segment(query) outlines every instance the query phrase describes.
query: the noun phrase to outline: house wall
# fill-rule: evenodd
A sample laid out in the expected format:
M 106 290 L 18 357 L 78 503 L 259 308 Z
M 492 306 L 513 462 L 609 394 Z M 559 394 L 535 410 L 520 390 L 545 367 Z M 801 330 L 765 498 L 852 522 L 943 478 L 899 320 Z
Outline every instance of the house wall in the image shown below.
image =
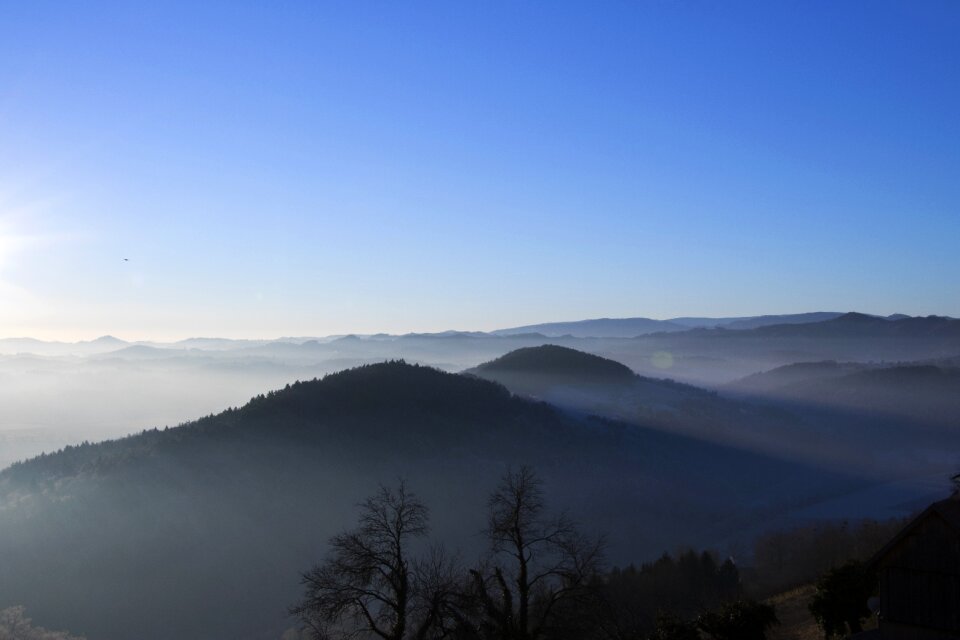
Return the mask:
M 937 514 L 931 514 L 913 527 L 910 533 L 885 554 L 880 564 L 881 627 L 883 637 L 908 639 L 917 638 L 960 638 L 960 538 Z
M 920 627 L 914 627 L 893 622 L 885 621 L 881 621 L 879 628 L 880 634 L 880 640 L 955 640 L 960 639 L 960 634 L 952 632 L 927 629 Z

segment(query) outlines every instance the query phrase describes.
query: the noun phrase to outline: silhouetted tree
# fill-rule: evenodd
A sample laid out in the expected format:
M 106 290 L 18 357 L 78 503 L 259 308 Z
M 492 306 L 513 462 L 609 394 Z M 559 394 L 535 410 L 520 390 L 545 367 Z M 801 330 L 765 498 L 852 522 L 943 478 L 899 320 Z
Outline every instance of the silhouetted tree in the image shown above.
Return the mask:
M 824 632 L 826 638 L 856 633 L 862 631 L 862 621 L 871 615 L 866 602 L 876 592 L 878 579 L 862 561 L 852 560 L 823 574 L 816 583 L 816 591 L 809 606 L 810 611 Z
M 718 609 L 701 614 L 697 621 L 698 627 L 702 630 L 713 640 L 765 640 L 767 631 L 779 623 L 773 606 L 749 600 L 741 600 L 724 604 Z
M 481 619 L 478 626 L 483 637 L 501 640 L 534 640 L 543 637 L 563 607 L 584 606 L 591 595 L 586 586 L 601 564 L 603 540 L 586 537 L 565 514 L 550 518 L 547 512 L 540 480 L 531 468 L 525 466 L 516 471 L 508 471 L 488 501 L 488 526 L 486 532 L 491 544 L 491 555 L 487 566 L 472 571 L 474 593 L 481 603 Z
M 720 566 L 717 571 L 716 584 L 719 598 L 722 600 L 728 600 L 732 599 L 740 594 L 742 589 L 741 587 L 739 571 L 732 558 L 728 557 Z
M 318 640 L 362 637 L 374 635 L 385 640 L 427 639 L 437 630 L 443 628 L 442 619 L 446 612 L 446 595 L 452 588 L 453 567 L 440 551 L 434 551 L 424 560 L 411 559 L 409 546 L 413 539 L 425 537 L 428 529 L 428 510 L 402 482 L 396 489 L 384 487 L 362 504 L 359 528 L 333 537 L 330 541 L 331 550 L 326 560 L 302 575 L 306 591 L 302 601 L 290 610 Z
M 470 626 L 467 614 L 473 604 L 467 600 L 469 587 L 462 567 L 445 553 L 442 547 L 431 547 L 426 557 L 417 560 L 414 567 L 414 591 L 413 616 L 417 623 L 416 640 L 441 640 L 447 638 L 465 638 L 471 636 L 467 632 Z

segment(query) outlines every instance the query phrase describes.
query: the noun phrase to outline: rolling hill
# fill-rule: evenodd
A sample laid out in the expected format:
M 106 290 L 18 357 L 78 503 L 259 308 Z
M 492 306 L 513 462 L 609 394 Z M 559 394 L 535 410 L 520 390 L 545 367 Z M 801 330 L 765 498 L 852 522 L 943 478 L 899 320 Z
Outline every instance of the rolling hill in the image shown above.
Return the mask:
M 832 360 L 815 362 L 800 362 L 775 368 L 771 370 L 750 375 L 727 385 L 726 390 L 748 394 L 768 394 L 777 395 L 781 393 L 789 395 L 791 388 L 797 385 L 802 385 L 815 381 L 831 380 L 879 366 L 855 362 L 839 362 Z
M 820 438 L 811 438 L 812 428 L 793 413 L 769 404 L 756 404 L 722 396 L 715 392 L 670 380 L 637 375 L 621 363 L 554 344 L 515 350 L 502 357 L 467 370 L 463 373 L 501 383 L 513 392 L 583 415 L 594 415 L 695 438 L 700 440 L 767 452 L 773 455 L 793 457 L 845 465 L 846 454 L 838 450 L 836 457 L 824 456 L 818 444 Z
M 669 380 L 636 375 L 620 363 L 556 345 L 520 349 L 463 373 L 499 382 L 513 392 L 544 401 L 580 415 L 595 415 L 718 443 L 889 479 L 922 475 L 950 465 L 942 452 L 955 450 L 960 433 L 945 427 L 957 424 L 960 389 L 954 371 L 928 366 L 886 368 L 869 364 L 825 362 L 796 364 L 748 377 L 717 392 Z
M 433 534 L 471 561 L 480 551 L 486 496 L 508 464 L 536 465 L 547 483 L 548 499 L 610 535 L 613 562 L 647 558 L 682 544 L 722 546 L 784 522 L 798 511 L 864 485 L 851 476 L 632 425 L 574 416 L 513 395 L 497 383 L 397 362 L 355 368 L 254 398 L 248 404 L 171 429 L 153 430 L 120 440 L 78 446 L 12 466 L 0 473 L 0 603 L 25 604 L 39 623 L 104 640 L 135 638 L 221 639 L 277 637 L 288 624 L 286 608 L 299 594 L 299 573 L 323 554 L 327 537 L 354 522 L 356 502 L 382 484 L 404 477 L 433 509 Z
M 937 425 L 956 428 L 960 423 L 960 368 L 930 364 L 904 364 L 890 365 L 828 362 L 798 363 L 747 377 L 728 386 L 728 390 L 743 395 L 860 412 L 869 415 L 909 420 L 919 425 Z

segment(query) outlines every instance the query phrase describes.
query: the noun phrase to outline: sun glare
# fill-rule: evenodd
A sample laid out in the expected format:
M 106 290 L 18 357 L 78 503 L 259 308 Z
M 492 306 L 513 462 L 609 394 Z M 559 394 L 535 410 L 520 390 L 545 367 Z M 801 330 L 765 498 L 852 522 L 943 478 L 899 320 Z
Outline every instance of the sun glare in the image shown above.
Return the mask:
M 18 245 L 22 244 L 22 240 L 14 230 L 11 224 L 0 214 L 0 282 L 3 282 L 4 269 L 9 266 L 9 263 Z
M 12 249 L 14 242 L 13 238 L 4 226 L 0 225 L 0 282 L 2 282 L 3 270 L 7 265 L 9 258 L 12 253 Z

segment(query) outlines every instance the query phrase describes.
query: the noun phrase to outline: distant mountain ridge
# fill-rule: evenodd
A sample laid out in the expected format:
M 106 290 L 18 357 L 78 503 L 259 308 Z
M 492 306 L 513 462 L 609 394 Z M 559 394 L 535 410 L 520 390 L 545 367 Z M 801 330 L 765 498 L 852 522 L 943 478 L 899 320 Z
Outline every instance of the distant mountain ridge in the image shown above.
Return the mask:
M 810 337 L 880 337 L 907 338 L 937 336 L 960 336 L 960 320 L 944 316 L 911 317 L 891 319 L 854 312 L 850 312 L 826 321 L 794 325 L 788 324 L 781 324 L 759 327 L 752 330 L 764 335 L 788 335 Z
M 783 323 L 750 328 L 683 328 L 644 334 L 619 337 L 549 337 L 542 333 L 496 334 L 454 331 L 396 336 L 382 334 L 315 338 L 286 338 L 265 341 L 198 338 L 177 343 L 104 341 L 71 344 L 36 341 L 0 341 L 0 358 L 8 371 L 18 369 L 10 355 L 31 353 L 41 357 L 63 359 L 43 365 L 44 369 L 57 369 L 66 395 L 72 395 L 72 402 L 89 409 L 87 420 L 104 421 L 92 412 L 97 403 L 87 399 L 101 397 L 107 414 L 128 403 L 128 398 L 110 398 L 112 392 L 100 389 L 133 388 L 134 380 L 143 380 L 145 393 L 150 391 L 148 377 L 173 371 L 193 372 L 200 384 L 189 383 L 183 391 L 199 401 L 202 388 L 234 403 L 261 388 L 268 388 L 300 378 L 322 375 L 353 366 L 397 358 L 430 365 L 449 371 L 463 371 L 522 347 L 532 347 L 550 343 L 614 359 L 638 373 L 653 378 L 668 378 L 712 389 L 760 371 L 797 362 L 829 360 L 907 362 L 932 361 L 960 354 L 960 334 L 956 320 L 942 317 L 884 319 L 854 312 L 821 322 Z M 47 419 L 31 407 L 45 407 L 50 380 L 22 360 L 18 386 L 29 390 L 33 396 L 15 393 L 11 385 L 1 394 L 0 421 L 12 424 L 40 424 Z M 127 424 L 146 426 L 184 419 L 195 412 L 178 412 L 145 397 L 149 411 L 140 412 L 143 419 L 114 421 L 112 428 L 118 430 Z M 82 395 L 79 384 L 67 381 L 82 374 L 87 381 L 91 371 L 106 383 Z M 204 385 L 204 374 L 231 378 L 210 386 Z M 247 385 L 241 395 L 230 395 L 229 387 L 235 384 Z M 132 416 L 138 411 L 132 404 L 121 410 Z M 120 377 L 116 386 L 107 381 L 112 375 Z M 783 321 L 780 317 L 763 318 L 763 322 Z
M 804 324 L 827 321 L 842 316 L 843 312 L 811 312 L 807 313 L 780 315 L 764 315 L 739 319 L 720 325 L 728 329 L 743 330 L 772 325 L 797 324 Z
M 724 328 L 730 330 L 746 330 L 769 326 L 810 324 L 833 320 L 848 314 L 841 312 L 807 312 L 809 313 L 732 317 L 681 317 L 659 320 L 642 317 L 613 319 L 609 318 L 592 319 L 568 322 L 551 322 L 492 331 L 492 335 L 512 335 L 522 333 L 538 333 L 550 337 L 570 336 L 585 338 L 626 338 L 657 333 L 680 332 L 694 329 Z M 902 314 L 895 314 L 887 317 L 877 316 L 867 316 L 889 320 L 898 320 L 910 317 Z
M 92 340 L 72 342 L 42 340 L 30 337 L 0 338 L 0 354 L 31 353 L 37 355 L 91 355 L 130 346 L 144 346 L 173 349 L 195 349 L 209 351 L 247 350 L 264 347 L 318 343 L 322 344 L 346 340 L 383 341 L 502 337 L 555 338 L 565 337 L 582 338 L 629 338 L 660 333 L 684 333 L 692 330 L 719 329 L 744 331 L 772 326 L 782 326 L 818 324 L 846 317 L 869 318 L 894 322 L 920 319 L 898 313 L 885 317 L 851 312 L 812 312 L 795 314 L 730 317 L 682 317 L 660 320 L 643 317 L 590 319 L 566 322 L 551 322 L 494 330 L 489 332 L 452 330 L 430 333 L 387 334 L 383 333 L 368 335 L 344 334 L 321 337 L 284 337 L 272 339 L 241 339 L 210 337 L 197 337 L 171 342 L 145 340 L 128 341 L 107 335 Z M 953 319 L 945 316 L 927 316 L 931 318 Z
M 682 317 L 669 319 L 670 322 L 681 324 L 690 328 L 711 328 L 722 327 L 732 329 L 748 329 L 771 324 L 799 324 L 811 322 L 817 322 L 834 318 L 844 314 L 842 312 L 809 312 L 805 313 L 732 317 Z
M 47 341 L 28 337 L 16 338 L 0 338 L 0 353 L 10 354 L 27 353 L 38 355 L 89 355 L 118 349 L 132 344 L 110 335 L 104 335 L 92 340 L 75 342 Z
M 604 318 L 565 322 L 553 322 L 502 329 L 489 332 L 494 335 L 503 336 L 530 333 L 542 334 L 548 337 L 556 337 L 568 335 L 575 337 L 619 337 L 623 338 L 657 332 L 685 331 L 688 327 L 668 321 L 639 317 L 633 318 Z

